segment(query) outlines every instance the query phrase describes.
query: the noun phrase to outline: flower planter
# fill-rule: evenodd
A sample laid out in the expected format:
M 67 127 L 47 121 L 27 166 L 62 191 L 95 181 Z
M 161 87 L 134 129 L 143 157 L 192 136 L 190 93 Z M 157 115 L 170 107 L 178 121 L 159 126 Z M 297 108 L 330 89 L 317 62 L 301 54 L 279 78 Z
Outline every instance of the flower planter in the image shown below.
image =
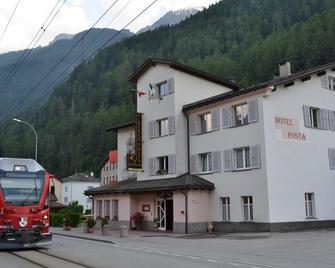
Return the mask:
M 87 233 L 94 233 L 95 232 L 95 228 L 93 227 L 91 228 L 87 228 Z
M 71 226 L 65 225 L 63 227 L 64 232 L 65 231 L 71 231 Z
M 111 235 L 111 230 L 110 225 L 106 225 L 102 227 L 101 232 L 102 230 L 102 235 Z

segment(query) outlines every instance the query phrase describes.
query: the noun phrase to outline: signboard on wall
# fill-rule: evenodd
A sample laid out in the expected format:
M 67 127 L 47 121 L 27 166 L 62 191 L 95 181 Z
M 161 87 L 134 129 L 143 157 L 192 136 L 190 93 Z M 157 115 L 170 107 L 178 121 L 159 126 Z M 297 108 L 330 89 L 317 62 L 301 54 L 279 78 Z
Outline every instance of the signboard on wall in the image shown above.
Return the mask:
M 288 118 L 279 116 L 275 116 L 274 120 L 276 131 L 276 133 L 277 139 L 282 140 L 300 142 L 308 142 L 308 140 L 307 133 L 303 132 L 300 128 L 300 121 L 297 119 Z
M 138 113 L 136 114 L 135 133 L 135 152 L 133 153 L 128 153 L 127 156 L 127 170 L 130 171 L 143 171 L 142 166 L 142 113 Z

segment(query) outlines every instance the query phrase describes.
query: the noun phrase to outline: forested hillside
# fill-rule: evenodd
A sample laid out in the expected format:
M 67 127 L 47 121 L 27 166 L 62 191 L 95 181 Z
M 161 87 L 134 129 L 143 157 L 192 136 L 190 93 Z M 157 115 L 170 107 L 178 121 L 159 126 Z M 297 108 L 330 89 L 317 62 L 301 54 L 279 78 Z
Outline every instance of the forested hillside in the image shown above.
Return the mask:
M 126 39 L 103 50 L 93 60 L 76 68 L 68 81 L 55 90 L 44 107 L 36 113 L 27 112 L 21 116 L 34 123 L 40 136 L 40 160 L 50 171 L 60 176 L 68 175 L 76 171 L 95 171 L 109 149 L 115 147 L 115 136 L 105 131 L 106 127 L 131 119 L 135 111 L 131 89 L 135 86 L 126 81 L 130 74 L 149 57 L 172 59 L 228 79 L 233 79 L 246 87 L 273 78 L 277 71 L 277 65 L 284 59 L 291 60 L 294 72 L 335 60 L 335 1 L 331 0 L 225 0 L 195 15 L 175 26 L 167 26 Z M 1 133 L 0 154 L 7 156 L 33 156 L 34 146 L 33 134 L 29 130 L 9 122 Z

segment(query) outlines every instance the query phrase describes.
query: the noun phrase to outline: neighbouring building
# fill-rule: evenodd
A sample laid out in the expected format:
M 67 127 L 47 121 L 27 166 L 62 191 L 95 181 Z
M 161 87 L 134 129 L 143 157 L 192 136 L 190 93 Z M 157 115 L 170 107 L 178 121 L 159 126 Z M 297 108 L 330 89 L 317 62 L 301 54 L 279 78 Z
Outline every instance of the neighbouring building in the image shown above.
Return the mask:
M 51 176 L 50 193 L 50 210 L 55 213 L 62 209 L 66 207 L 66 205 L 62 204 L 61 201 L 62 200 L 61 197 L 62 185 L 61 181 L 57 178 L 53 176 L 52 178 Z
M 148 59 L 129 79 L 137 85 L 138 94 L 136 122 L 111 128 L 118 134 L 118 161 L 123 173 L 117 185 L 105 185 L 86 191 L 85 194 L 94 198 L 94 216 L 116 215 L 120 224 L 129 224 L 131 215 L 139 210 L 145 214 L 144 229 L 151 229 L 155 218 L 158 223 L 158 229 L 179 232 L 204 232 L 208 222 L 212 222 L 216 231 L 230 232 L 249 231 L 277 231 L 322 226 L 335 226 L 335 202 L 333 192 L 335 188 L 335 62 L 291 75 L 289 62 L 280 65 L 279 76 L 273 80 L 248 89 L 242 89 L 236 84 L 171 61 L 155 59 Z M 125 152 L 129 136 L 135 138 L 133 148 Z M 137 178 L 130 172 L 136 170 Z
M 100 179 L 93 176 L 93 174 L 89 175 L 82 173 L 78 173 L 62 179 L 62 203 L 66 205 L 73 201 L 77 201 L 83 206 L 84 210 L 88 209 L 92 209 L 92 200 L 88 197 L 84 195 L 84 191 L 100 186 Z
M 118 173 L 117 175 L 118 169 L 118 163 L 117 150 L 114 150 L 109 152 L 108 156 L 103 162 L 100 167 L 101 173 L 101 185 L 112 183 L 116 183 L 118 180 Z

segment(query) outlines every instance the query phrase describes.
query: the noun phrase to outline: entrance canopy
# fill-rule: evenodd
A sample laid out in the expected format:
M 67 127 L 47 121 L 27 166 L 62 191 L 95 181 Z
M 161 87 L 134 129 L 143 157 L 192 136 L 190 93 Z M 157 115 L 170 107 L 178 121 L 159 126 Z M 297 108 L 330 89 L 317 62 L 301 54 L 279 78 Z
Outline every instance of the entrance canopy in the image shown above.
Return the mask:
M 213 183 L 198 176 L 190 174 L 183 174 L 183 175 L 173 178 L 156 179 L 146 180 L 137 181 L 136 179 L 129 179 L 121 181 L 116 184 L 108 184 L 95 188 L 85 191 L 85 195 L 89 196 L 94 195 L 116 193 L 125 193 L 148 192 L 166 191 L 173 190 L 192 190 L 190 189 L 212 190 L 215 188 Z

